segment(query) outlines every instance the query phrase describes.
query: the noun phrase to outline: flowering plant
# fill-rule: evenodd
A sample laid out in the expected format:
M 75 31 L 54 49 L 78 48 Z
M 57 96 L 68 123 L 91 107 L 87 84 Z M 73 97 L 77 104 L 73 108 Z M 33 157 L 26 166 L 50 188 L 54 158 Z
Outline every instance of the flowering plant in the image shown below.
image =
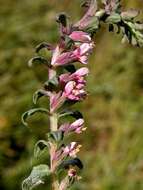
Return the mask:
M 55 190 L 65 190 L 70 187 L 73 183 L 81 178 L 79 175 L 79 170 L 83 168 L 83 165 L 77 154 L 82 146 L 74 141 L 66 145 L 64 142 L 64 137 L 73 133 L 79 134 L 86 130 L 84 126 L 84 120 L 82 114 L 78 111 L 73 110 L 71 107 L 78 102 L 82 101 L 86 98 L 87 94 L 85 87 L 86 85 L 86 78 L 89 73 L 88 67 L 84 66 L 88 63 L 88 59 L 95 46 L 93 39 L 94 36 L 101 26 L 102 22 L 106 23 L 109 27 L 109 31 L 112 32 L 117 28 L 117 34 L 121 32 L 123 37 L 122 41 L 126 40 L 133 45 L 139 46 L 139 47 L 143 46 L 143 35 L 141 32 L 143 29 L 143 24 L 135 20 L 139 13 L 138 11 L 132 10 L 122 12 L 120 2 L 120 0 L 102 0 L 103 7 L 102 9 L 98 8 L 96 0 L 84 0 L 82 5 L 86 10 L 85 14 L 77 23 L 73 24 L 70 23 L 65 13 L 58 14 L 57 21 L 59 23 L 60 37 L 58 45 L 53 45 L 46 43 L 42 43 L 36 47 L 36 53 L 39 55 L 29 60 L 29 67 L 36 63 L 44 64 L 44 65 L 48 71 L 48 79 L 43 88 L 35 92 L 33 96 L 33 101 L 35 105 L 40 97 L 46 96 L 49 100 L 49 108 L 35 108 L 28 111 L 23 114 L 22 119 L 23 123 L 27 125 L 26 118 L 38 112 L 46 113 L 50 121 L 50 129 L 46 140 L 41 140 L 36 143 L 34 151 L 34 156 L 39 157 L 41 152 L 44 148 L 48 148 L 49 152 L 49 165 L 41 164 L 33 167 L 31 174 L 22 182 L 22 190 L 29 190 L 43 183 L 46 179 L 46 177 L 51 177 L 52 189 Z M 41 56 L 39 52 L 43 49 L 51 52 L 51 58 L 49 61 L 46 56 Z M 61 118 L 71 116 L 75 121 L 61 123 Z M 79 68 L 75 68 L 78 62 L 85 65 Z M 66 171 L 64 175 L 60 175 L 62 171 Z

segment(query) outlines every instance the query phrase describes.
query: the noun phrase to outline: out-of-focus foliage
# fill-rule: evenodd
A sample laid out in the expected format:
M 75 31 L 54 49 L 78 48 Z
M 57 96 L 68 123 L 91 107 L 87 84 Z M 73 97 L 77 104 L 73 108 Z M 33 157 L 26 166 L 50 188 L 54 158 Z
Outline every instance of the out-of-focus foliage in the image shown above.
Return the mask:
M 83 146 L 80 156 L 84 162 L 85 168 L 83 172 L 83 179 L 72 189 L 76 190 L 80 189 L 103 190 L 143 190 L 143 124 L 143 49 L 132 47 L 128 44 L 122 45 L 120 42 L 122 36 L 108 32 L 108 28 L 104 25 L 95 38 L 96 44 L 94 53 L 91 58 L 89 66 L 91 73 L 88 79 L 88 87 L 89 95 L 85 102 L 80 107 L 85 117 L 88 129 L 80 139 L 77 134 L 74 138 L 81 142 Z M 43 137 L 48 129 L 47 115 L 43 116 L 39 114 L 32 116 L 28 120 L 30 128 L 24 127 L 20 120 L 22 113 L 35 105 L 31 105 L 33 92 L 40 88 L 43 82 L 47 77 L 47 71 L 37 65 L 34 69 L 28 68 L 27 63 L 34 53 L 34 47 L 41 42 L 46 41 L 55 43 L 58 38 L 58 32 L 55 20 L 55 16 L 58 12 L 65 11 L 70 15 L 73 20 L 78 20 L 82 13 L 79 7 L 80 1 L 74 0 L 71 1 L 67 0 L 22 0 L 2 0 L 0 7 L 0 106 L 0 188 L 4 190 L 19 190 L 21 185 L 21 181 L 29 174 L 32 166 L 37 163 L 32 157 L 35 142 Z M 123 8 L 136 8 L 143 11 L 143 2 L 140 0 L 122 0 Z M 39 163 L 47 163 L 48 152 L 44 152 L 43 160 L 38 160 Z M 44 99 L 40 101 L 39 106 L 48 104 Z M 43 190 L 49 188 L 46 184 L 40 187 Z

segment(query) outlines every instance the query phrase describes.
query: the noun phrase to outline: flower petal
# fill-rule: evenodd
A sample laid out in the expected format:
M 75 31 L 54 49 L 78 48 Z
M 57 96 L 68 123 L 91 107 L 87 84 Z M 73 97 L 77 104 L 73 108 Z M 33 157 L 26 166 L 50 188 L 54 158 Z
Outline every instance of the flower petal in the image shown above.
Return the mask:
M 74 41 L 84 42 L 82 43 L 86 42 L 90 42 L 91 40 L 91 38 L 88 33 L 81 31 L 74 31 L 68 36 Z
M 88 74 L 89 73 L 89 69 L 87 67 L 83 67 L 79 69 L 73 74 L 75 74 L 79 76 L 84 76 Z
M 74 89 L 75 83 L 74 81 L 71 81 L 67 83 L 65 87 L 65 91 L 66 95 L 69 95 L 72 91 Z

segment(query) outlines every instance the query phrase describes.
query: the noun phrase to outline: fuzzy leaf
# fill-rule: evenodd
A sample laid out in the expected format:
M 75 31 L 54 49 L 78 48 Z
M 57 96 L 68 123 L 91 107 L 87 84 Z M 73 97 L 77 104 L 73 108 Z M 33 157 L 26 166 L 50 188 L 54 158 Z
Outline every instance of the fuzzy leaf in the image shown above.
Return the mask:
M 38 158 L 38 156 L 39 158 L 41 154 L 43 149 L 46 147 L 49 147 L 49 143 L 47 141 L 43 140 L 39 140 L 35 145 L 34 150 L 34 157 Z
M 79 158 L 75 158 L 73 159 L 68 160 L 61 162 L 63 163 L 59 166 L 62 168 L 69 169 L 72 165 L 72 167 L 76 166 L 80 169 L 83 169 L 83 165 L 80 159 Z
M 31 109 L 27 111 L 24 113 L 23 112 L 22 118 L 22 122 L 26 127 L 27 125 L 26 119 L 30 116 L 38 112 L 42 113 L 46 113 L 46 114 L 50 112 L 46 109 L 44 108 L 33 108 L 35 109 Z
M 56 19 L 56 22 L 61 23 L 65 28 L 67 25 L 67 15 L 64 13 L 59 13 Z
M 91 34 L 96 32 L 100 25 L 99 26 L 100 22 L 99 24 L 99 18 L 97 16 L 93 16 L 95 17 L 91 17 L 93 18 L 89 20 L 91 21 L 89 22 L 87 28 L 86 26 L 84 30 L 89 33 L 91 33 Z
M 51 50 L 53 49 L 52 45 L 48 43 L 44 42 L 40 43 L 39 45 L 37 45 L 35 49 L 36 53 L 39 53 L 41 49 L 42 51 L 43 47 L 44 49 Z
M 41 89 L 37 91 L 33 94 L 33 103 L 36 104 L 39 99 L 40 98 L 46 94 L 46 91 L 45 91 Z
M 22 184 L 22 190 L 31 190 L 37 186 L 41 184 L 44 184 L 44 179 L 50 175 L 50 170 L 48 165 L 40 164 L 42 165 L 40 165 L 33 167 L 32 171 L 29 177 L 24 180 Z
M 59 83 L 57 77 L 56 76 L 46 82 L 45 83 L 44 85 L 45 89 L 50 91 L 57 90 L 57 87 Z
M 57 143 L 63 140 L 64 134 L 62 131 L 55 131 L 48 133 L 48 138 L 49 140 Z
M 43 64 L 49 67 L 50 67 L 50 63 L 44 58 L 40 56 L 36 56 L 38 57 L 35 57 L 31 59 L 30 59 L 28 63 L 29 67 L 32 67 L 34 63 L 35 64 Z
M 60 117 L 71 116 L 77 119 L 83 118 L 82 114 L 80 113 L 82 112 L 76 111 L 69 110 L 62 112 L 60 115 Z
M 68 72 L 73 73 L 77 70 L 76 69 L 74 65 L 70 64 L 69 64 L 64 67 Z
M 121 20 L 121 16 L 120 15 L 116 13 L 112 13 L 111 15 L 107 17 L 106 22 L 114 24 L 119 23 Z
M 123 37 L 124 35 L 122 42 L 126 40 L 127 38 L 127 41 L 133 45 L 136 45 L 140 47 L 143 47 L 143 33 L 141 33 L 141 31 L 136 28 L 136 23 L 128 21 L 124 21 L 124 28 L 122 29 L 123 33 Z

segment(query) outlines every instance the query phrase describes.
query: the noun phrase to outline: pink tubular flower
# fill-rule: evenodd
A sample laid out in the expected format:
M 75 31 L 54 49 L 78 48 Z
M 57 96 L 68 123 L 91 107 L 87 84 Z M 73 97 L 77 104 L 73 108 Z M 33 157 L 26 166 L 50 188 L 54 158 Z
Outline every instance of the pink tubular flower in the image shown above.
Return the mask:
M 81 145 L 79 145 L 75 142 L 71 142 L 70 144 L 66 146 L 63 150 L 63 153 L 64 155 L 74 157 L 72 158 L 76 157 L 76 154 L 80 151 Z
M 57 163 L 61 163 L 63 159 L 67 157 L 67 156 L 76 157 L 76 154 L 80 151 L 81 145 L 79 145 L 75 142 L 71 142 L 70 144 L 64 147 L 62 147 L 58 150 L 56 151 L 52 158 L 53 162 Z
M 65 65 L 72 62 L 76 61 L 76 57 L 73 55 L 72 51 L 70 52 L 65 52 L 58 56 L 56 60 L 54 60 L 51 64 L 55 66 L 58 66 Z
M 84 64 L 87 64 L 88 57 L 92 50 L 94 46 L 94 44 L 90 42 L 91 43 L 82 43 L 80 46 L 76 47 L 76 49 L 72 51 L 60 53 L 61 51 L 58 45 L 53 52 L 52 60 L 51 61 L 51 65 L 55 66 L 59 66 L 69 64 L 69 63 L 78 61 Z
M 82 78 L 87 75 L 88 75 L 89 71 L 87 67 L 83 67 L 79 69 L 75 72 L 71 74 L 69 73 L 64 74 L 60 75 L 59 79 L 61 84 L 66 84 L 68 82 L 73 80 L 78 82 L 79 83 L 85 84 L 85 80 Z
M 88 33 L 81 31 L 74 31 L 69 35 L 69 39 L 70 38 L 74 41 L 83 42 L 81 43 L 91 42 L 91 38 Z
M 85 43 L 81 44 L 77 49 L 75 49 L 73 53 L 78 61 L 84 64 L 87 64 L 89 54 L 90 54 L 94 46 L 94 44 L 92 43 Z
M 53 53 L 51 61 L 51 65 L 54 65 L 57 59 L 60 55 L 60 49 L 58 45 L 53 51 Z
M 86 93 L 84 89 L 84 84 L 78 84 L 74 81 L 71 81 L 67 83 L 64 90 L 63 95 L 65 97 L 71 100 L 73 100 L 77 101 L 85 97 L 86 95 Z
M 83 67 L 79 69 L 74 73 L 73 74 L 65 73 L 67 74 L 62 74 L 59 78 L 61 85 L 65 86 L 64 87 L 64 89 L 63 96 L 71 100 L 79 100 L 85 97 L 86 93 L 84 89 L 86 82 L 84 79 L 84 75 L 85 77 L 89 72 L 88 68 L 84 67 Z
M 80 133 L 86 129 L 87 128 L 83 128 L 84 122 L 84 120 L 83 119 L 79 119 L 77 120 L 71 124 L 67 123 L 66 123 L 62 125 L 61 125 L 59 129 L 65 133 L 74 132 L 79 134 Z

